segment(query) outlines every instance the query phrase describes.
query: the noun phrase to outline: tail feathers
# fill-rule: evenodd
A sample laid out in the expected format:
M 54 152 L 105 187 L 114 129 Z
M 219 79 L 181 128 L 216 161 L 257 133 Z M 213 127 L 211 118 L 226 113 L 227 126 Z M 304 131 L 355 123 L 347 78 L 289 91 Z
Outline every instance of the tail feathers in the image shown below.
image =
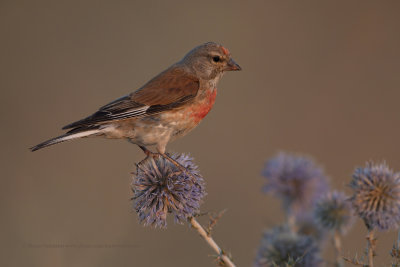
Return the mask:
M 84 130 L 79 132 L 73 131 L 67 132 L 66 134 L 50 139 L 35 146 L 30 148 L 32 152 L 49 146 L 63 142 L 79 138 L 86 137 L 99 133 L 101 131 L 98 129 L 92 129 L 90 130 Z

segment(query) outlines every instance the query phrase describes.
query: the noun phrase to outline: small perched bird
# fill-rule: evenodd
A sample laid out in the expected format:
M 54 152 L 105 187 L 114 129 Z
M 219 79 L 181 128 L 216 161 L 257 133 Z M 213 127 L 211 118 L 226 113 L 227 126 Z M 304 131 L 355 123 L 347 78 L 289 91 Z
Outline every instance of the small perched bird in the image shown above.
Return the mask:
M 126 139 L 132 143 L 136 144 L 147 153 L 149 146 L 154 146 L 159 154 L 165 154 L 166 146 L 170 141 L 185 135 L 198 125 L 211 109 L 215 101 L 217 90 L 217 83 L 226 71 L 237 71 L 242 69 L 232 58 L 229 51 L 221 45 L 213 42 L 209 42 L 193 48 L 182 60 L 174 64 L 152 79 L 139 89 L 104 106 L 90 116 L 67 125 L 61 129 L 70 129 L 65 134 L 51 139 L 32 147 L 32 151 L 63 142 L 84 137 L 104 137 L 114 139 Z

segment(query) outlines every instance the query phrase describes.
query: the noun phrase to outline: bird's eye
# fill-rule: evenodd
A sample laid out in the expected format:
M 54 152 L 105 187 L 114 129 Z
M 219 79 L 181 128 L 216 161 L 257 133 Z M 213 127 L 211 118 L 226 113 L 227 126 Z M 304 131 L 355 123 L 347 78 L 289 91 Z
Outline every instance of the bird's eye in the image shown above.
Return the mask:
M 214 62 L 219 62 L 220 61 L 220 57 L 219 56 L 215 56 L 212 58 Z

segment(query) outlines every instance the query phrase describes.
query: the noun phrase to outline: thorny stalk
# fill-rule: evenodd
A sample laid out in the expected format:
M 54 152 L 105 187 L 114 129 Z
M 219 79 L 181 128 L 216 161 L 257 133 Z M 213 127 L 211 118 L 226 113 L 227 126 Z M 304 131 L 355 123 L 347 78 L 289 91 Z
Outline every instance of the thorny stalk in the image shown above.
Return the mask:
M 351 259 L 346 257 L 343 257 L 343 260 L 353 265 L 358 266 L 368 267 L 368 265 L 364 264 L 362 259 L 361 261 L 360 261 L 357 256 L 357 254 L 355 257 Z
M 400 247 L 400 228 L 398 231 L 397 239 L 396 248 L 399 249 Z
M 398 231 L 397 241 L 396 245 L 397 243 L 397 249 L 400 249 L 400 228 Z
M 227 255 L 218 245 L 214 240 L 210 234 L 206 232 L 206 231 L 202 226 L 194 217 L 192 217 L 188 218 L 188 220 L 191 225 L 208 244 L 218 255 L 219 262 L 229 267 L 235 267 L 235 265 Z
M 366 237 L 367 241 L 367 245 L 365 253 L 367 258 L 365 261 L 364 257 L 361 258 L 361 262 L 356 256 L 352 259 L 351 259 L 344 257 L 343 258 L 345 261 L 357 266 L 369 267 L 373 267 L 374 265 L 373 258 L 375 255 L 376 243 L 376 239 L 374 236 L 374 230 L 368 227 L 368 233 Z
M 367 247 L 366 252 L 368 259 L 368 266 L 370 267 L 374 267 L 373 258 L 375 255 L 374 253 L 376 245 L 376 240 L 374 237 L 374 230 L 372 229 L 368 229 L 368 233 L 366 238 L 367 240 Z
M 226 209 L 221 211 L 216 215 L 214 215 L 210 214 L 209 217 L 210 220 L 208 226 L 206 227 L 206 231 L 210 236 L 213 229 L 219 220 L 223 215 L 226 211 Z
M 394 261 L 391 266 L 394 267 L 400 267 L 400 228 L 398 231 L 397 240 L 395 244 L 394 244 L 392 249 L 390 253 L 391 256 Z

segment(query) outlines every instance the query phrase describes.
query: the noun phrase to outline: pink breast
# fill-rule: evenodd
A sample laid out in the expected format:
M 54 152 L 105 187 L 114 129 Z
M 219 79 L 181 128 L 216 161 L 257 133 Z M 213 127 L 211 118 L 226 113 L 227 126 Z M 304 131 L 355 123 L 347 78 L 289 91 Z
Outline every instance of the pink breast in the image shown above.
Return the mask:
M 191 110 L 191 116 L 195 121 L 197 123 L 201 121 L 209 112 L 213 106 L 215 102 L 217 92 L 216 88 L 215 90 L 207 92 L 205 98 L 200 101 L 200 103 L 194 105 Z

